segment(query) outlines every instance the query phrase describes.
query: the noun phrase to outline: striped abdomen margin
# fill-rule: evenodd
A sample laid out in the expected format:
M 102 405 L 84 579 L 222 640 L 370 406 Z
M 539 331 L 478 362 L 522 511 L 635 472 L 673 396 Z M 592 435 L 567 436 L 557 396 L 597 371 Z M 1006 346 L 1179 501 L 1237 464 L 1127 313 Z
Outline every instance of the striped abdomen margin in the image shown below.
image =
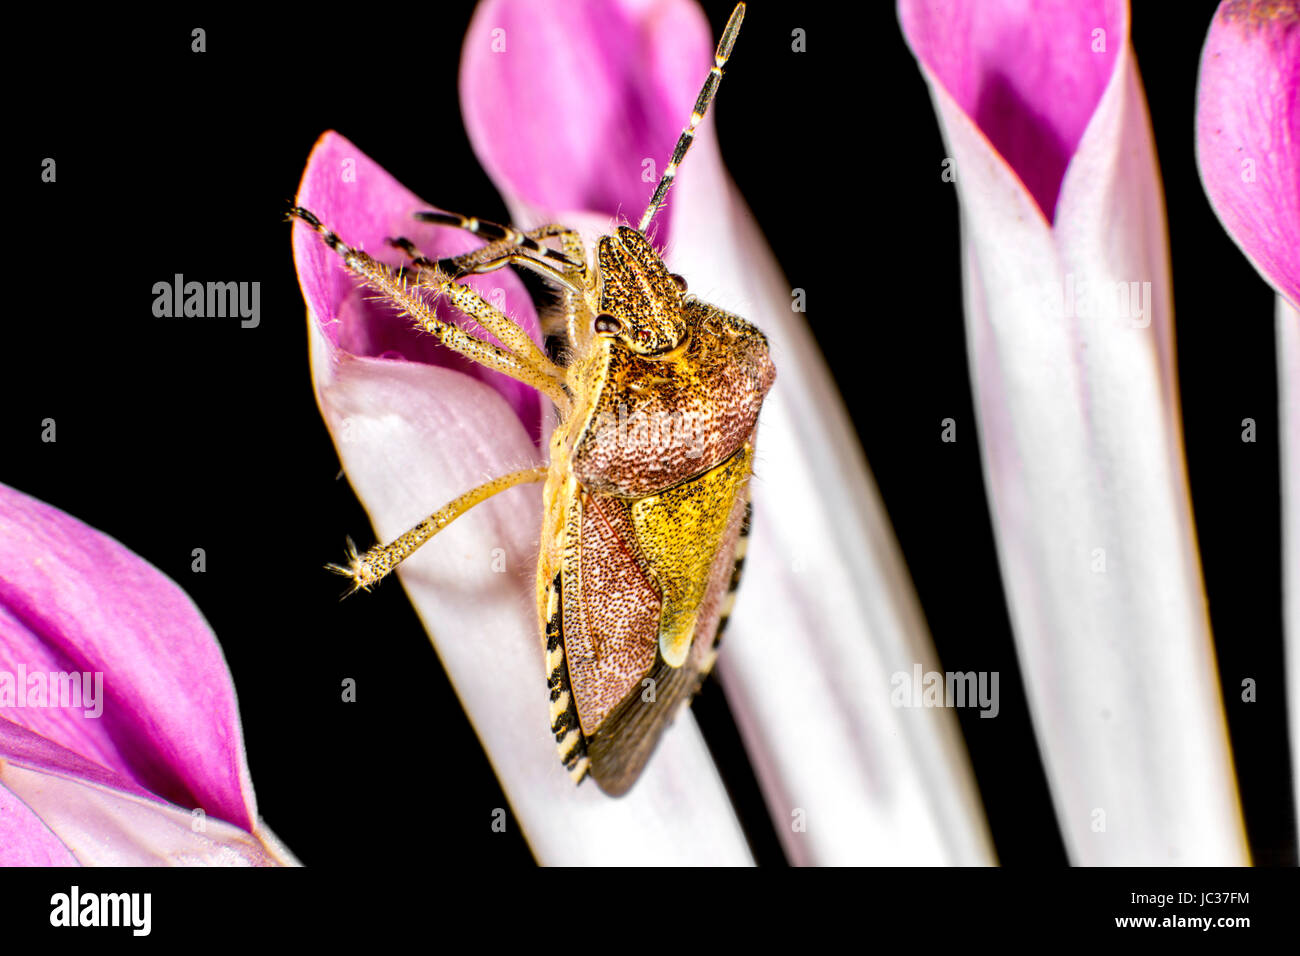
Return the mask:
M 562 619 L 563 606 L 560 574 L 558 572 L 547 590 L 546 659 L 550 699 L 551 730 L 555 735 L 559 756 L 575 783 L 580 783 L 588 775 L 590 763 L 587 753 L 587 743 L 579 724 L 578 716 L 569 681 L 565 658 Z

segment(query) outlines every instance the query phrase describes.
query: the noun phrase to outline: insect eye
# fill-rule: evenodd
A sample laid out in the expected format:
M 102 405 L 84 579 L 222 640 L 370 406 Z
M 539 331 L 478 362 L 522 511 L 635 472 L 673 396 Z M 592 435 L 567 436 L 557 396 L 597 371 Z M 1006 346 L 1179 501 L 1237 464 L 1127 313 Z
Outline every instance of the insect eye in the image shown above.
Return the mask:
M 619 320 L 613 316 L 607 313 L 603 313 L 596 316 L 594 323 L 594 328 L 597 333 L 617 333 L 621 328 L 621 324 Z
M 679 274 L 670 274 L 670 277 L 677 287 L 680 293 L 686 293 L 688 290 L 687 280 Z

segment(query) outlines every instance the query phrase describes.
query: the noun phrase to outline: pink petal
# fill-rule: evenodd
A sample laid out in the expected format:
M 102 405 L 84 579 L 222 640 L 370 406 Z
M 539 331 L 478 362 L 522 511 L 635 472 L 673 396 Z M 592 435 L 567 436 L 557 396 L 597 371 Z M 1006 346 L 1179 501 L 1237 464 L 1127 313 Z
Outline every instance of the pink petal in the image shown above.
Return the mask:
M 1115 67 L 1117 50 L 1127 41 L 1127 4 L 1115 0 L 899 0 L 899 16 L 908 41 L 918 59 L 927 67 L 1017 174 L 1048 221 L 1052 222 L 1064 174 Z M 1104 30 L 1104 52 L 1094 52 L 1096 30 Z
M 499 373 L 467 361 L 441 345 L 387 305 L 374 300 L 375 293 L 363 287 L 309 227 L 299 222 L 294 226 L 293 247 L 301 288 L 311 312 L 321 322 L 326 341 L 338 352 L 359 356 L 391 358 L 449 367 L 487 383 L 505 396 L 535 439 L 540 435 L 541 401 L 535 390 Z M 416 222 L 411 216 L 416 211 L 438 209 L 404 188 L 339 133 L 327 132 L 315 145 L 303 175 L 295 202 L 313 212 L 345 242 L 395 267 L 403 262 L 403 254 L 385 244 L 385 238 L 406 236 L 430 258 L 460 254 L 483 243 L 466 231 Z M 466 279 L 467 283 L 515 319 L 539 345 L 540 329 L 532 301 L 520 280 L 508 269 Z M 462 314 L 440 303 L 436 311 L 442 319 L 464 323 Z
M 0 850 L 1 865 L 275 865 L 296 862 L 269 832 L 258 837 L 230 824 L 158 800 L 130 782 L 9 721 L 0 718 Z
M 88 716 L 84 707 L 4 707 L 2 717 L 180 806 L 202 808 L 209 815 L 251 829 L 256 817 L 254 796 L 246 764 L 234 690 L 219 645 L 198 610 L 178 586 L 119 543 L 52 507 L 0 484 L 0 662 L 0 672 L 85 672 L 103 674 L 102 716 Z
M 1202 55 L 1199 78 L 1196 140 L 1197 160 L 1204 187 L 1224 227 L 1266 280 L 1295 306 L 1300 307 L 1300 2 L 1235 1 L 1221 3 L 1210 27 Z
M 1248 860 L 1195 541 L 1179 423 L 1164 202 L 1150 123 L 1124 15 L 1106 41 L 1116 54 L 1113 74 L 1090 114 L 1058 189 L 1053 223 L 1034 213 L 1041 207 L 969 112 L 921 57 L 948 153 L 954 159 L 961 214 L 966 324 L 981 448 L 1002 575 L 1037 737 L 1070 857 L 1080 865 L 1181 864 L 1240 865 Z M 1089 290 L 1142 284 L 1142 305 L 1086 293 L 1066 306 L 1061 299 L 1077 280 Z M 1022 36 L 1014 41 L 1033 47 L 1057 42 Z M 1060 28 L 1048 20 L 1027 24 L 1035 32 Z M 1106 831 L 1095 829 L 1098 808 L 1106 814 Z
M 587 210 L 637 223 L 669 158 L 710 65 L 714 43 L 708 23 L 696 4 L 683 0 L 655 3 L 597 0 L 558 4 L 544 4 L 489 0 L 478 7 L 465 38 L 460 77 L 462 113 L 476 154 L 505 198 L 545 210 Z M 657 239 L 662 243 L 671 220 L 672 193 L 655 221 Z M 645 182 L 646 160 L 652 161 L 655 175 Z
M 42 821 L 39 816 L 4 786 L 0 784 L 0 864 L 7 867 L 24 866 L 76 866 L 77 860 L 67 848 Z

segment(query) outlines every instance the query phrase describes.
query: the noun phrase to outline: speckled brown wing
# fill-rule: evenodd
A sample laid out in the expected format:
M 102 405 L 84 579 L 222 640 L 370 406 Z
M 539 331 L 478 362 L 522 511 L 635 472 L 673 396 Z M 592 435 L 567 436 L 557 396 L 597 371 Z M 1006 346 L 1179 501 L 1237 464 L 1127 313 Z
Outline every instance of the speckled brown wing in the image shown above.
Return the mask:
M 626 683 L 619 699 L 610 700 L 608 695 L 598 701 L 600 721 L 583 721 L 584 744 L 590 772 L 602 790 L 614 796 L 624 793 L 636 781 L 662 735 L 683 706 L 694 696 L 716 657 L 716 648 L 743 562 L 749 514 L 748 497 L 743 488 L 735 497 L 720 540 L 708 544 L 716 545 L 689 655 L 680 667 L 670 667 L 658 650 L 657 627 L 652 630 L 657 640 L 647 646 L 643 631 L 636 640 L 638 676 Z M 616 622 L 598 616 L 584 618 L 585 630 L 577 634 L 568 632 L 569 622 L 581 619 L 576 607 L 572 615 L 565 613 L 565 641 L 570 669 L 569 674 L 580 714 L 585 700 L 577 691 L 578 681 L 573 666 L 577 654 L 611 655 L 617 651 L 608 641 Z M 601 501 L 598 513 L 593 511 L 589 497 L 583 520 L 609 521 L 606 529 L 620 535 L 617 547 L 635 563 L 640 561 L 635 538 L 629 535 L 630 522 L 607 519 L 613 502 Z M 655 614 L 660 608 L 656 593 L 637 585 L 637 591 L 622 595 L 608 606 L 626 608 L 635 595 L 655 596 Z M 641 581 L 653 587 L 652 568 Z M 588 596 L 589 579 L 582 581 L 584 602 Z M 605 620 L 605 630 L 591 627 L 596 620 Z M 589 539 L 584 529 L 584 542 L 598 540 L 594 531 Z M 605 537 L 599 544 L 609 547 L 613 542 Z M 630 503 L 618 502 L 625 509 Z
M 660 588 L 638 549 L 629 500 L 578 494 L 570 506 L 568 541 L 577 543 L 566 548 L 562 569 L 564 645 L 569 677 L 583 734 L 590 738 L 624 699 L 640 690 L 643 679 L 652 671 L 657 653 L 661 607 Z

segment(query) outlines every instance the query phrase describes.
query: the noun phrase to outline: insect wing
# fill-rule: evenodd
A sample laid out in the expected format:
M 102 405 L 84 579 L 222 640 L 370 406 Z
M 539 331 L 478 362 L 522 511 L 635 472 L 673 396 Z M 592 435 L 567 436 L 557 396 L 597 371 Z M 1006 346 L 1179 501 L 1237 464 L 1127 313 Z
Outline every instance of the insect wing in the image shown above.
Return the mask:
M 632 500 L 579 495 L 570 519 L 570 542 L 562 574 L 562 635 L 568 680 L 591 773 L 604 791 L 616 795 L 626 791 L 636 780 L 663 733 L 712 667 L 716 642 L 736 582 L 737 554 L 743 547 L 752 447 L 746 444 L 735 456 L 703 475 L 654 496 Z

